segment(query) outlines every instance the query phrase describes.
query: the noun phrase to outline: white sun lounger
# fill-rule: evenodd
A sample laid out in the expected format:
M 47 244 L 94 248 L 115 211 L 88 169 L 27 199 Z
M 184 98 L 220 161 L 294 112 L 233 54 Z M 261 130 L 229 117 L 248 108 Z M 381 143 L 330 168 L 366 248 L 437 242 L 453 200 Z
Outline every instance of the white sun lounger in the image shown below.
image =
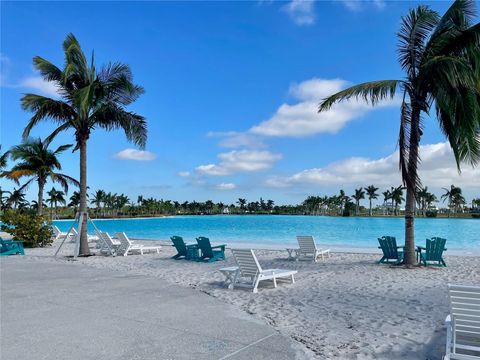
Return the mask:
M 129 239 L 127 235 L 123 232 L 120 232 L 115 234 L 120 243 L 121 243 L 117 250 L 116 254 L 126 256 L 131 252 L 138 252 L 142 255 L 145 253 L 143 252 L 156 251 L 158 254 L 161 246 L 147 246 L 139 244 L 136 244 Z
M 480 287 L 476 286 L 466 286 L 449 284 L 448 287 L 450 306 L 450 313 L 446 319 L 447 332 L 446 351 L 445 360 L 480 360 Z
M 317 262 L 318 257 L 321 257 L 323 261 L 325 256 L 330 257 L 330 249 L 325 249 L 317 248 L 315 241 L 313 236 L 297 236 L 297 240 L 299 245 L 298 249 L 287 248 L 289 255 L 289 259 L 293 259 L 298 260 L 302 258 L 312 259 L 315 262 Z
M 115 239 L 110 236 L 108 232 L 106 232 L 98 231 L 97 233 L 99 240 L 97 244 L 97 246 L 103 254 L 115 256 L 119 247 L 120 247 L 121 243 L 118 239 Z
M 229 286 L 230 290 L 236 287 L 243 287 L 252 288 L 254 293 L 258 293 L 258 285 L 260 281 L 268 280 L 272 280 L 275 288 L 277 287 L 277 279 L 284 278 L 291 278 L 292 283 L 295 283 L 294 275 L 298 272 L 294 270 L 274 269 L 269 269 L 263 270 L 260 265 L 252 249 L 232 249 L 233 255 L 238 266 L 238 269 L 235 274 L 232 282 Z
M 56 240 L 60 238 L 63 238 L 67 236 L 67 232 L 62 232 L 56 225 L 52 225 L 53 233 L 53 235 L 55 239 Z M 74 236 L 76 235 L 72 232 L 68 233 L 68 236 Z

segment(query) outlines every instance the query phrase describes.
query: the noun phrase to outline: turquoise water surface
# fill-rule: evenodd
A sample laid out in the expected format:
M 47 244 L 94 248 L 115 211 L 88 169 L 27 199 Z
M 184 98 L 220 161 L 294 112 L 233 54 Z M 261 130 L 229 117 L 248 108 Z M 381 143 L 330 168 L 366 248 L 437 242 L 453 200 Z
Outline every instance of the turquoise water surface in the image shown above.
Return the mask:
M 174 235 L 182 236 L 188 241 L 194 241 L 195 237 L 206 236 L 216 243 L 226 243 L 231 246 L 235 243 L 261 247 L 282 248 L 296 243 L 295 235 L 313 235 L 322 246 L 329 246 L 333 249 L 372 249 L 378 247 L 377 238 L 383 235 L 395 236 L 399 245 L 404 243 L 404 220 L 399 218 L 337 217 L 315 216 L 293 216 L 245 215 L 241 216 L 229 215 L 220 215 L 216 216 L 180 216 L 165 218 L 94 220 L 98 229 L 111 233 L 125 232 L 132 238 L 159 240 L 165 240 Z M 415 220 L 416 244 L 425 244 L 425 239 L 434 236 L 447 238 L 447 247 L 451 250 L 465 250 L 469 253 L 480 254 L 480 219 L 453 219 L 419 218 Z M 54 221 L 62 231 L 67 231 L 73 221 Z M 90 223 L 89 232 L 95 232 Z

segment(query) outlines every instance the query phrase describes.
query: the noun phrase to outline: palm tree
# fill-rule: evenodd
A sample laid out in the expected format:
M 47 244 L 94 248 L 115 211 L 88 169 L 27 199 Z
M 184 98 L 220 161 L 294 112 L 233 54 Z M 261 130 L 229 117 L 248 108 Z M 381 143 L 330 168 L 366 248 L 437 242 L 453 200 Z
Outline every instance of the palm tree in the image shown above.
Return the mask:
M 1 176 L 13 180 L 19 185 L 19 179 L 26 177 L 32 178 L 24 184 L 20 189 L 24 189 L 30 185 L 35 180 L 38 185 L 38 197 L 37 202 L 38 206 L 37 211 L 38 215 L 42 215 L 43 194 L 45 185 L 48 179 L 61 185 L 64 190 L 68 191 L 68 184 L 79 185 L 78 181 L 67 175 L 55 171 L 62 169 L 58 157 L 62 152 L 70 148 L 73 145 L 62 145 L 53 151 L 48 148 L 52 139 L 43 141 L 39 138 L 35 139 L 26 139 L 19 145 L 12 147 L 8 152 L 13 160 L 20 162 L 13 166 L 11 170 L 3 172 Z
M 398 205 L 400 205 L 405 200 L 403 197 L 403 190 L 406 189 L 402 186 L 399 186 L 395 188 L 392 188 L 391 194 L 392 204 L 392 206 L 394 202 L 394 215 L 397 216 L 398 212 Z
M 51 215 L 52 219 L 56 217 L 57 213 L 57 209 L 58 203 L 65 204 L 66 202 L 65 198 L 64 197 L 65 193 L 62 191 L 57 191 L 53 186 L 52 189 L 48 192 L 46 193 L 50 196 L 47 200 L 48 203 L 50 203 L 51 211 L 52 209 Z
M 372 216 L 372 199 L 376 199 L 378 198 L 378 194 L 375 192 L 380 188 L 375 187 L 374 185 L 370 185 L 365 189 L 369 200 L 369 216 Z
M 475 18 L 474 0 L 456 0 L 442 17 L 427 6 L 420 6 L 410 10 L 408 15 L 402 18 L 400 30 L 398 34 L 398 50 L 400 65 L 406 73 L 405 79 L 367 82 L 346 89 L 325 99 L 320 103 L 319 111 L 327 110 L 340 101 L 355 98 L 361 98 L 374 106 L 384 99 L 393 98 L 398 91 L 402 93 L 401 115 L 399 139 L 399 160 L 403 183 L 407 189 L 405 219 L 405 251 L 404 262 L 408 267 L 416 263 L 414 238 L 415 194 L 421 183 L 418 174 L 420 138 L 423 134 L 422 115 L 428 114 L 433 105 L 441 128 L 449 141 L 459 169 L 461 162 L 468 161 L 474 166 L 480 161 L 480 142 L 478 136 L 480 113 L 480 89 L 478 80 L 480 69 L 479 23 L 471 27 L 471 21 Z
M 384 209 L 386 209 L 387 210 L 387 214 L 388 216 L 388 200 L 392 199 L 391 198 L 391 192 L 388 190 L 385 191 L 381 193 L 384 197 Z M 385 216 L 385 213 L 384 214 Z
M 74 150 L 80 150 L 80 212 L 83 216 L 83 224 L 81 230 L 79 255 L 89 255 L 87 236 L 87 143 L 91 133 L 96 128 L 101 128 L 106 130 L 123 129 L 128 140 L 142 148 L 146 147 L 147 131 L 145 118 L 133 112 L 126 111 L 125 107 L 133 102 L 144 92 L 143 88 L 134 84 L 129 66 L 121 63 L 110 63 L 97 72 L 94 64 L 93 55 L 89 65 L 79 43 L 73 34 L 68 34 L 63 44 L 65 59 L 65 67 L 61 69 L 50 62 L 38 56 L 33 58 L 34 67 L 39 70 L 44 79 L 55 84 L 60 89 L 59 93 L 61 97 L 59 100 L 33 94 L 25 94 L 21 100 L 23 109 L 35 113 L 24 130 L 23 136 L 27 137 L 34 126 L 38 124 L 41 120 L 50 119 L 58 126 L 48 138 L 52 138 L 61 132 L 73 129 L 76 143 Z
M 365 199 L 365 192 L 361 186 L 359 189 L 355 189 L 355 194 L 351 196 L 355 201 L 355 215 L 358 216 L 360 204 L 360 200 L 363 199 Z
M 245 211 L 245 206 L 247 202 L 247 200 L 243 198 L 239 198 L 237 202 L 239 204 L 240 208 L 244 213 Z
M 453 207 L 453 212 L 455 216 L 456 212 L 456 211 L 460 205 L 465 204 L 465 198 L 463 197 L 461 188 L 453 185 L 451 185 L 450 189 L 444 188 L 442 189 L 446 191 L 441 197 L 441 198 L 445 202 L 448 198 L 449 215 L 448 215 L 450 218 L 450 212 Z
M 17 189 L 14 188 L 7 200 L 6 203 L 7 206 L 13 207 L 14 211 L 16 209 L 26 202 L 25 198 L 24 189 L 21 188 Z
M 104 203 L 106 194 L 104 190 L 97 190 L 96 192 L 92 194 L 93 197 L 90 202 L 91 204 L 95 204 L 96 208 L 96 215 L 98 218 L 98 214 L 101 209 L 102 203 Z

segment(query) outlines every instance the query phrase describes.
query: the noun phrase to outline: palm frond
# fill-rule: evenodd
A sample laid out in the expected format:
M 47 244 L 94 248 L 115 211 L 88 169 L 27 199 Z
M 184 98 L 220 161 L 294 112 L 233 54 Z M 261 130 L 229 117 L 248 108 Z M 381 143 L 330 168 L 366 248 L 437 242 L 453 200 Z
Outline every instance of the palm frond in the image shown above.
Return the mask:
M 398 53 L 398 58 L 402 67 L 407 73 L 410 78 L 414 78 L 418 72 L 418 68 L 421 62 L 424 51 L 426 40 L 439 21 L 439 17 L 438 13 L 430 9 L 426 6 L 419 6 L 415 9 L 411 9 L 406 17 L 402 17 L 400 30 L 397 35 L 399 40 Z
M 61 84 L 63 79 L 63 74 L 61 70 L 56 66 L 47 60 L 46 60 L 39 56 L 35 56 L 33 59 L 33 64 L 35 68 L 39 71 L 43 78 L 47 81 L 52 81 Z
M 330 109 L 335 103 L 352 98 L 358 99 L 360 98 L 374 106 L 380 101 L 389 98 L 392 100 L 398 87 L 404 85 L 404 81 L 400 80 L 384 80 L 382 81 L 376 81 L 364 83 L 350 87 L 322 100 L 322 101 L 319 105 L 319 112 Z
M 30 120 L 23 132 L 23 138 L 27 138 L 29 135 L 32 128 L 42 120 L 47 118 L 61 124 L 75 117 L 75 112 L 70 105 L 62 101 L 34 94 L 25 94 L 21 100 L 22 108 L 25 110 L 30 111 L 35 113 Z

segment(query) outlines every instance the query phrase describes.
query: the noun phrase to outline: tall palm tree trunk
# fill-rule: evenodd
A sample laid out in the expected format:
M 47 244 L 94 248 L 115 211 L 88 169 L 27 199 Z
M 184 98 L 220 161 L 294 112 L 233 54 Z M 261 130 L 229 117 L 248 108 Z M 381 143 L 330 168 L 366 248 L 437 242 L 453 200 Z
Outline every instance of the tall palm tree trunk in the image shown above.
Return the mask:
M 369 199 L 369 215 L 371 218 L 372 214 L 372 201 L 373 200 Z
M 41 216 L 43 211 L 43 195 L 45 183 L 45 181 L 44 179 L 39 177 L 38 180 L 38 197 L 37 202 L 38 200 L 37 207 L 37 215 Z
M 88 217 L 87 208 L 87 143 L 85 138 L 82 138 L 80 144 L 80 214 L 83 215 L 82 220 L 82 225 L 80 235 L 80 244 L 79 255 L 85 256 L 90 255 L 88 244 L 87 229 L 87 215 Z
M 409 180 L 406 184 L 405 228 L 405 242 L 404 265 L 411 266 L 416 264 L 414 230 L 416 185 L 419 146 L 420 140 L 420 131 L 419 127 L 420 121 L 420 110 L 417 106 L 412 106 L 411 124 L 409 144 L 408 175 Z

